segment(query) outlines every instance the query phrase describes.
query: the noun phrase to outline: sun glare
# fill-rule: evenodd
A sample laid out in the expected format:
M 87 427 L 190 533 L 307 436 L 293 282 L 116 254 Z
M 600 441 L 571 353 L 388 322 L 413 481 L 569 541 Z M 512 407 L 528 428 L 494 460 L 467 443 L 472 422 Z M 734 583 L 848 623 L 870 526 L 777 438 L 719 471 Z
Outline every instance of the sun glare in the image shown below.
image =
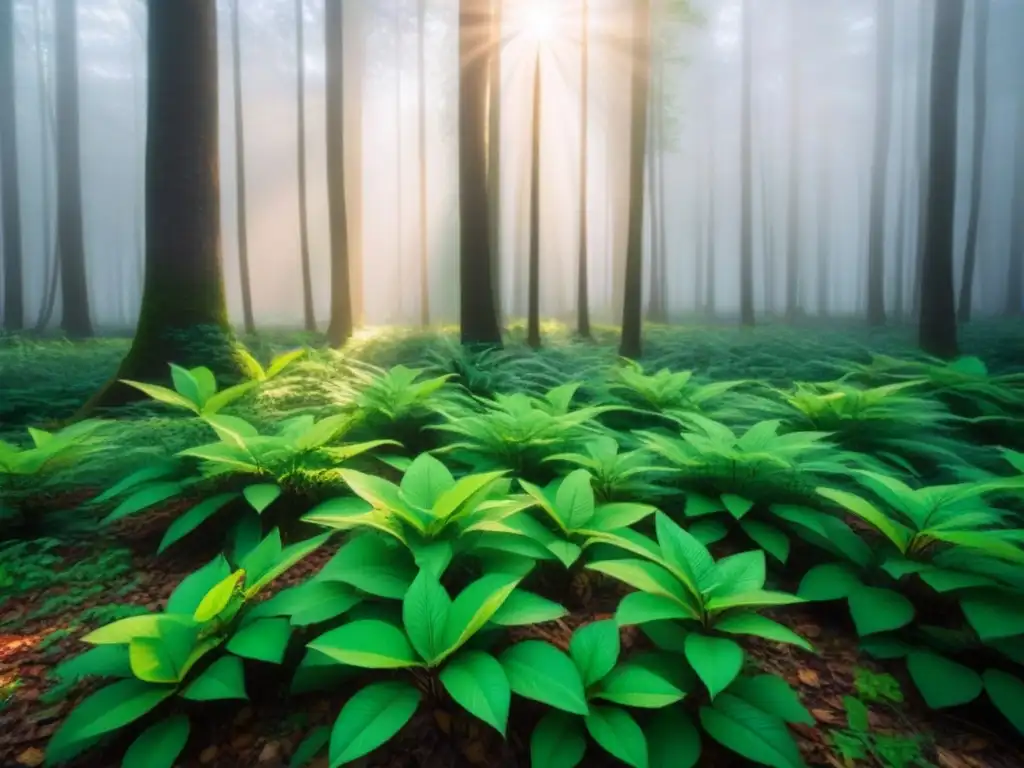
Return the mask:
M 532 3 L 525 13 L 524 24 L 524 30 L 529 37 L 538 42 L 544 42 L 550 40 L 555 36 L 557 25 L 556 11 L 554 3 L 543 0 Z

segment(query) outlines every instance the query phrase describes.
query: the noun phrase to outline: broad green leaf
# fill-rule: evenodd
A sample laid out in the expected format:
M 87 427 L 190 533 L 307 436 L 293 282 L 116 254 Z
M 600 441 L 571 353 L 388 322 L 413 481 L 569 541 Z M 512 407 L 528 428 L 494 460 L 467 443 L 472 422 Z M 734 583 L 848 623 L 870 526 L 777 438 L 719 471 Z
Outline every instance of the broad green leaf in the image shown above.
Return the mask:
M 711 498 L 697 493 L 688 493 L 685 508 L 685 513 L 687 517 L 701 517 L 725 511 L 723 506 L 720 500 Z
M 685 653 L 687 661 L 707 688 L 712 699 L 727 688 L 739 674 L 743 666 L 744 656 L 743 649 L 734 641 L 724 638 L 717 638 L 695 633 L 687 636 L 685 643 Z
M 188 398 L 169 388 L 158 385 L 124 379 L 120 379 L 121 383 L 128 385 L 142 392 L 152 399 L 167 405 L 188 410 L 197 415 L 200 411 L 198 406 Z
M 679 705 L 674 705 L 657 712 L 647 726 L 645 733 L 648 745 L 650 768 L 694 768 L 700 759 L 701 751 L 700 735 L 689 714 Z
M 432 509 L 440 496 L 455 485 L 455 479 L 445 465 L 428 453 L 424 453 L 417 456 L 403 476 L 400 486 L 403 495 L 408 502 L 423 509 L 428 510 Z
M 433 515 L 440 520 L 446 520 L 459 513 L 460 508 L 469 501 L 477 494 L 503 476 L 506 472 L 500 471 L 470 475 L 460 479 L 450 488 L 440 495 L 433 505 Z
M 204 499 L 171 523 L 159 545 L 158 554 L 162 554 L 166 549 L 196 529 L 230 502 L 238 498 L 238 493 L 225 493 Z
M 801 723 L 813 727 L 816 721 L 809 711 L 803 706 L 798 693 L 777 675 L 762 674 L 754 676 L 741 676 L 728 689 L 728 694 L 735 696 L 765 712 L 776 715 L 788 723 Z
M 588 526 L 604 532 L 610 532 L 631 526 L 656 512 L 656 508 L 651 505 L 627 502 L 616 502 L 599 505 L 596 509 L 592 520 Z
M 619 603 L 616 613 L 616 621 L 621 626 L 635 625 L 655 621 L 674 619 L 684 620 L 697 618 L 697 614 L 688 606 L 682 604 L 676 600 L 660 595 L 643 592 L 634 592 L 625 596 Z
M 200 385 L 191 371 L 172 363 L 168 365 L 170 366 L 172 382 L 176 391 L 181 395 L 197 406 L 201 408 L 204 400 L 203 396 L 200 390 Z
M 785 564 L 790 552 L 790 541 L 788 536 L 780 529 L 767 523 L 757 520 L 741 520 L 740 526 L 745 533 L 759 546 L 779 562 Z
M 913 533 L 910 529 L 889 517 L 865 499 L 848 492 L 819 486 L 817 493 L 834 502 L 873 526 L 894 544 L 901 553 L 906 553 Z
M 249 699 L 245 690 L 244 667 L 242 660 L 236 656 L 224 655 L 216 660 L 187 686 L 179 695 L 183 698 L 196 701 L 235 699 Z
M 205 595 L 217 584 L 231 575 L 232 571 L 227 559 L 223 555 L 219 555 L 208 563 L 183 579 L 171 594 L 166 607 L 166 614 L 183 614 L 189 617 L 195 612 Z
M 309 648 L 316 650 L 344 664 L 371 669 L 395 669 L 419 666 L 420 662 L 404 632 L 396 626 L 380 620 L 366 619 L 351 622 L 324 634 L 308 644 Z
M 197 622 L 204 623 L 213 619 L 221 614 L 227 607 L 237 587 L 246 574 L 243 570 L 238 569 L 210 589 L 203 598 L 193 614 L 193 619 Z
M 887 589 L 859 586 L 850 593 L 848 600 L 850 610 L 858 635 L 862 637 L 867 635 L 899 629 L 913 621 L 915 611 L 912 603 L 900 593 Z
M 966 618 L 981 639 L 986 642 L 1024 635 L 1024 607 L 1017 597 L 991 592 L 962 598 L 960 604 Z
M 569 654 L 576 666 L 585 687 L 589 688 L 607 675 L 616 665 L 620 650 L 619 628 L 614 620 L 603 620 L 590 623 L 576 629 L 570 640 Z
M 121 768 L 173 768 L 187 742 L 190 730 L 190 724 L 187 716 L 179 714 L 168 717 L 149 727 L 133 741 L 125 753 L 121 763 Z
M 207 401 L 202 410 L 203 415 L 208 415 L 215 414 L 232 403 L 240 399 L 260 383 L 256 381 L 247 381 L 224 389 L 211 396 Z
M 705 732 L 725 747 L 749 760 L 776 768 L 801 768 L 805 766 L 797 746 L 782 719 L 761 710 L 734 696 L 725 693 L 718 697 L 712 706 L 705 706 L 700 709 L 700 720 Z
M 243 489 L 243 494 L 248 503 L 257 513 L 261 514 L 281 496 L 282 490 L 277 484 L 254 484 Z
M 910 675 L 928 706 L 933 709 L 937 709 L 965 704 L 977 698 L 982 693 L 983 685 L 981 676 L 970 668 L 928 651 L 916 650 L 907 655 L 907 667 Z
M 207 422 L 222 441 L 244 450 L 248 450 L 248 439 L 259 437 L 258 429 L 250 423 L 242 418 L 226 415 L 213 414 L 204 416 L 203 420 Z
M 81 641 L 95 645 L 127 644 L 137 637 L 156 638 L 161 637 L 161 627 L 169 623 L 189 626 L 193 624 L 191 617 L 171 614 L 143 614 L 122 619 L 94 630 L 83 637 Z
M 628 707 L 658 709 L 671 705 L 683 699 L 687 693 L 656 671 L 638 663 L 627 661 L 617 666 L 597 684 L 596 689 L 591 696 Z
M 463 645 L 484 626 L 499 609 L 521 580 L 523 576 L 515 574 L 493 573 L 484 576 L 469 584 L 452 602 L 444 634 L 444 649 L 440 658 L 445 658 Z
M 171 481 L 163 481 L 149 484 L 132 493 L 101 521 L 99 525 L 106 525 L 150 508 L 169 499 L 179 496 L 187 488 L 183 483 Z
M 125 678 L 133 677 L 130 664 L 128 645 L 101 645 L 61 662 L 52 670 L 51 675 L 62 682 L 76 682 L 90 676 L 102 677 Z
M 376 508 L 394 512 L 409 514 L 408 508 L 402 499 L 399 487 L 385 479 L 353 470 L 340 469 L 338 473 L 353 492 Z
M 161 480 L 177 473 L 180 469 L 180 465 L 172 460 L 165 460 L 146 466 L 122 479 L 105 491 L 89 501 L 89 506 L 102 504 L 121 495 L 127 491 L 154 480 Z
M 726 510 L 737 520 L 742 520 L 754 505 L 752 500 L 733 494 L 721 494 L 721 501 Z
M 289 762 L 288 768 L 305 768 L 328 744 L 330 737 L 331 729 L 325 726 L 318 726 L 308 733 L 295 750 Z
M 502 666 L 492 655 L 479 651 L 465 651 L 456 655 L 445 664 L 440 673 L 440 679 L 445 688 L 455 701 L 467 711 L 505 735 L 511 698 L 511 690 L 507 676 Z
M 518 588 L 510 594 L 501 607 L 490 619 L 490 623 L 502 626 L 519 626 L 539 624 L 559 619 L 567 614 L 566 609 L 561 605 L 533 593 Z
M 349 540 L 323 568 L 318 575 L 319 579 L 346 583 L 371 595 L 401 601 L 417 574 L 416 569 L 402 551 L 390 546 L 386 540 L 374 533 L 364 533 L 356 536 Z
M 591 484 L 591 476 L 586 469 L 576 469 L 563 478 L 558 488 L 555 499 L 555 507 L 560 516 L 567 531 L 579 530 L 587 526 L 595 514 L 595 505 L 594 496 Z
M 689 604 L 687 595 L 678 581 L 670 572 L 655 563 L 633 558 L 625 558 L 617 560 L 603 561 L 588 563 L 586 567 L 613 577 L 638 590 L 675 600 L 684 605 Z
M 293 543 L 284 548 L 271 566 L 257 576 L 250 579 L 251 583 L 247 587 L 245 591 L 245 599 L 250 599 L 258 593 L 263 587 L 272 582 L 325 543 L 331 538 L 332 534 L 328 532 L 319 536 Z
M 805 602 L 802 598 L 790 594 L 766 590 L 752 590 L 752 591 L 726 595 L 708 600 L 705 608 L 712 613 L 717 613 L 728 609 L 739 608 L 752 608 L 796 604 Z
M 373 751 L 391 739 L 411 719 L 419 705 L 421 698 L 420 692 L 408 683 L 387 681 L 369 685 L 359 691 L 344 705 L 333 727 L 330 738 L 329 759 L 331 768 L 351 762 Z
M 596 743 L 613 756 L 635 768 L 648 768 L 648 755 L 646 739 L 642 730 L 629 713 L 619 707 L 593 706 L 584 720 L 585 727 Z
M 283 589 L 268 600 L 262 602 L 247 611 L 244 620 L 249 621 L 257 618 L 275 616 L 288 616 L 293 627 L 306 626 L 341 616 L 362 601 L 364 597 L 348 584 L 315 580 L 310 580 L 296 587 Z
M 727 556 L 717 562 L 701 588 L 708 598 L 718 598 L 760 591 L 764 586 L 766 578 L 766 567 L 765 554 L 761 549 Z
M 847 598 L 854 590 L 862 585 L 861 579 L 850 568 L 842 564 L 822 564 L 814 567 L 805 574 L 796 593 L 807 601 L 827 601 Z
M 281 665 L 291 637 L 292 629 L 288 620 L 281 618 L 265 618 L 256 620 L 237 631 L 227 643 L 226 649 L 232 653 L 245 658 Z
M 813 651 L 813 645 L 798 634 L 787 627 L 757 613 L 733 613 L 716 620 L 713 625 L 715 630 L 731 634 L 758 636 L 776 642 L 796 645 L 809 651 Z
M 572 714 L 585 715 L 589 712 L 583 682 L 576 665 L 565 653 L 543 641 L 528 640 L 509 647 L 503 652 L 499 659 L 507 675 L 511 689 L 516 694 Z
M 430 571 L 422 570 L 414 580 L 402 602 L 402 612 L 405 631 L 410 642 L 421 658 L 429 664 L 433 663 L 445 649 L 445 632 L 452 605 L 451 599 L 436 577 Z
M 247 583 L 258 579 L 278 562 L 282 553 L 282 543 L 279 529 L 275 528 L 253 548 L 247 552 L 239 562 L 239 568 L 245 572 Z
M 707 548 L 694 537 L 672 521 L 664 514 L 660 512 L 655 515 L 658 542 L 665 559 L 674 568 L 676 575 L 682 577 L 690 593 L 695 596 L 701 593 L 714 570 L 714 561 Z
M 548 711 L 533 730 L 530 742 L 530 768 L 575 768 L 583 759 L 587 747 L 584 729 L 580 719 L 557 710 Z
M 982 675 L 986 693 L 998 710 L 1002 713 L 1018 732 L 1024 735 L 1024 682 L 1019 678 L 1002 671 L 994 669 L 988 669 Z

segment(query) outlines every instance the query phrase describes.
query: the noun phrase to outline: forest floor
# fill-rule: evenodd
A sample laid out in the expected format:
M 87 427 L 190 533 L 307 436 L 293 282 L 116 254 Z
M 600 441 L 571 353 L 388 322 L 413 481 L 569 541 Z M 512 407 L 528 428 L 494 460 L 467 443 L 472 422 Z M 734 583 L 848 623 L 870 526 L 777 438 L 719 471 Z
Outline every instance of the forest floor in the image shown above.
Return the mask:
M 62 472 L 35 496 L 33 503 L 73 522 L 39 536 L 0 544 L 0 768 L 43 765 L 47 742 L 70 712 L 96 685 L 62 685 L 50 675 L 56 665 L 88 649 L 79 637 L 117 619 L 162 609 L 175 585 L 220 551 L 216 546 L 175 547 L 168 554 L 154 555 L 163 530 L 186 507 L 174 500 L 104 528 L 95 525 L 99 514 L 85 503 L 120 478 L 153 460 L 155 452 L 171 453 L 196 441 L 194 420 L 144 404 L 103 416 L 118 419 L 117 448 Z M 815 653 L 759 640 L 743 641 L 755 667 L 782 677 L 797 691 L 816 724 L 791 726 L 805 762 L 821 766 L 875 765 L 968 768 L 1024 766 L 1024 745 L 987 702 L 943 710 L 929 710 L 900 663 L 875 660 L 861 651 L 852 621 L 832 603 L 809 603 L 766 613 L 814 643 Z M 867 360 L 873 351 L 902 357 L 913 355 L 911 333 L 897 330 L 878 334 L 840 328 L 818 331 L 767 328 L 747 333 L 731 330 L 660 330 L 648 347 L 651 370 L 666 365 L 714 379 L 752 379 L 783 387 L 794 381 L 834 380 L 833 360 Z M 303 737 L 317 726 L 330 726 L 351 689 L 287 697 L 287 678 L 268 673 L 250 702 L 205 703 L 202 718 L 195 718 L 187 748 L 175 765 L 276 768 L 289 765 Z M 56 428 L 109 376 L 129 342 L 115 338 L 81 343 L 0 338 L 0 439 L 21 440 L 25 427 Z M 447 701 L 422 709 L 394 740 L 353 765 L 389 767 L 528 766 L 530 718 L 512 714 L 506 740 Z M 398 363 L 435 366 L 452 348 L 450 340 L 425 342 L 422 336 L 393 334 L 363 338 L 351 354 L 384 368 Z M 966 333 L 963 352 L 984 358 L 992 375 L 1024 371 L 1024 329 L 984 323 Z M 615 601 L 584 582 L 563 619 L 512 631 L 515 637 L 538 637 L 564 649 L 575 626 L 614 615 Z M 573 345 L 560 331 L 549 329 L 548 373 L 554 371 L 558 383 L 584 377 L 595 353 L 603 366 L 615 358 L 611 345 Z M 270 419 L 300 403 L 323 407 L 323 381 L 297 379 L 247 417 Z M 873 750 L 855 763 L 838 744 L 860 737 L 849 729 L 844 696 L 869 700 Z M 273 584 L 272 592 L 308 580 L 338 549 L 333 542 L 315 552 Z M 121 739 L 75 760 L 73 766 L 115 766 L 127 742 Z M 706 738 L 700 766 L 730 766 L 751 764 Z M 283 334 L 248 341 L 261 356 L 315 339 Z M 528 385 L 515 374 L 501 381 L 501 364 L 475 371 L 495 389 Z M 621 765 L 592 747 L 585 766 Z M 638 640 L 634 627 L 622 631 L 623 649 Z M 796 590 L 798 575 L 783 577 L 783 587 Z M 323 755 L 306 764 L 326 768 L 328 761 Z M 728 541 L 711 548 L 718 555 L 731 549 Z M 531 354 L 513 347 L 516 357 Z

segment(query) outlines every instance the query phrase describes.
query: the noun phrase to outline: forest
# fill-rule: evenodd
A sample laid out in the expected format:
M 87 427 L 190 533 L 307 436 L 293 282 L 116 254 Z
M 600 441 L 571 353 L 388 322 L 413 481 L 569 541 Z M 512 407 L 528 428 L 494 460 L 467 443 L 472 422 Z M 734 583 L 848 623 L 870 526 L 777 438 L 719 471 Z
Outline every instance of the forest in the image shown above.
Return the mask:
M 1024 764 L 1024 3 L 1014 0 L 0 0 L 0 768 L 167 768 L 734 767 L 1016 768 Z

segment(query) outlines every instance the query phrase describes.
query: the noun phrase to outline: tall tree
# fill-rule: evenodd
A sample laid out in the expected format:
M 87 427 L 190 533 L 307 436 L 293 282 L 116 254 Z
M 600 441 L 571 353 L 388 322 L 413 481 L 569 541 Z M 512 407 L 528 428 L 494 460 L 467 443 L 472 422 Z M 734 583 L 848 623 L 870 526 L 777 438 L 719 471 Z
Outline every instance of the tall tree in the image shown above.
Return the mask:
M 540 164 L 542 115 L 542 96 L 541 63 L 539 49 L 536 56 L 533 89 L 533 106 L 531 118 L 531 165 L 530 188 L 530 243 L 528 273 L 527 345 L 537 350 L 541 345 L 540 326 Z
M 492 278 L 491 237 L 488 195 L 486 124 L 488 62 L 497 52 L 489 47 L 489 0 L 459 0 L 459 199 L 460 221 L 460 309 L 461 339 L 464 344 L 483 344 L 500 346 L 502 342 L 497 316 Z
M 958 308 L 958 319 L 964 323 L 969 322 L 972 314 L 974 281 L 978 254 L 978 240 L 985 156 L 984 151 L 987 126 L 988 96 L 988 44 L 990 5 L 989 0 L 974 0 L 974 117 L 972 159 L 972 181 L 970 209 L 965 255 L 962 272 Z
M 417 66 L 418 88 L 418 144 L 419 166 L 419 217 L 420 239 L 420 299 L 421 325 L 429 327 L 431 315 L 429 290 L 430 286 L 429 255 L 428 186 L 426 103 L 426 66 L 425 45 L 427 0 L 417 0 Z
M 247 232 L 245 142 L 243 107 L 242 76 L 240 39 L 240 0 L 234 0 L 232 7 L 233 101 L 235 137 L 236 185 L 236 216 L 239 263 L 244 324 L 246 332 L 251 333 L 255 331 L 255 324 L 252 303 L 251 280 L 248 249 Z
M 358 326 L 364 322 L 364 219 L 363 215 L 364 197 L 363 119 L 364 99 L 364 73 L 367 35 L 366 18 L 371 11 L 370 4 L 363 2 L 343 2 L 342 43 L 344 51 L 342 97 L 344 152 L 347 255 L 350 309 L 353 326 Z
M 659 41 L 657 53 L 652 60 L 652 90 L 650 102 L 648 137 L 649 141 L 648 160 L 648 180 L 650 201 L 651 243 L 651 265 L 649 281 L 650 291 L 647 318 L 652 323 L 666 323 L 667 287 L 667 258 L 665 236 L 665 220 L 666 216 L 665 197 L 665 117 L 666 109 L 664 84 L 666 61 L 664 42 Z
M 649 91 L 649 75 L 651 63 L 651 11 L 650 0 L 638 0 L 634 3 L 631 98 L 631 127 L 629 165 L 629 221 L 625 271 L 622 327 L 619 354 L 629 359 L 638 359 L 642 353 L 642 304 L 644 196 L 644 169 L 646 152 Z
M 353 329 L 353 317 L 350 286 L 348 229 L 345 187 L 343 91 L 344 75 L 344 53 L 341 0 L 326 0 L 325 11 L 326 100 L 327 170 L 329 208 L 329 225 L 331 245 L 331 318 L 328 333 L 329 342 L 334 346 L 341 346 L 351 337 Z
M 742 24 L 741 125 L 741 181 L 740 286 L 740 317 L 742 326 L 754 326 L 753 231 L 753 201 L 752 134 L 752 105 L 753 11 L 750 0 L 742 0 L 741 8 Z
M 915 57 L 918 67 L 916 105 L 916 128 L 918 175 L 917 184 L 918 206 L 916 251 L 914 255 L 911 311 L 916 317 L 920 312 L 920 299 L 924 260 L 926 252 L 930 183 L 930 141 L 929 105 L 932 71 L 931 63 L 934 52 L 931 48 L 933 42 L 934 20 L 928 4 L 922 4 L 918 14 L 918 26 L 919 48 Z
M 501 324 L 502 291 L 501 286 L 501 238 L 502 234 L 501 219 L 501 179 L 502 65 L 504 0 L 491 0 L 490 31 L 490 49 L 487 90 L 487 184 L 491 273 L 495 310 Z
M 801 99 L 802 83 L 800 63 L 801 39 L 800 12 L 798 0 L 790 0 L 789 10 L 790 32 L 789 68 L 790 90 L 789 141 L 789 178 L 787 224 L 786 280 L 785 315 L 792 320 L 800 311 L 801 220 L 800 215 L 800 178 L 802 170 L 801 155 L 802 150 L 801 133 Z
M 167 380 L 169 361 L 185 366 L 207 365 L 219 374 L 237 378 L 243 374 L 227 317 L 221 255 L 218 116 L 218 68 L 215 0 L 178 0 L 148 4 L 148 81 L 145 196 L 146 216 L 146 250 L 145 283 L 140 316 L 132 346 L 114 378 L 84 409 L 122 403 L 143 396 L 138 391 L 120 383 L 122 379 L 157 381 Z
M 61 254 L 62 328 L 69 337 L 82 338 L 92 336 L 84 243 L 80 159 L 78 57 L 78 0 L 55 3 L 56 23 L 57 167 L 58 181 L 58 246 Z
M 930 109 L 930 141 L 929 186 L 924 260 L 922 264 L 919 344 L 926 353 L 951 359 L 958 354 L 957 329 L 953 282 L 955 201 L 957 181 L 957 158 L 959 75 L 964 17 L 964 0 L 944 0 L 935 5 L 934 40 L 933 46 Z
M 577 336 L 586 339 L 591 338 L 590 314 L 589 310 L 588 197 L 589 127 L 589 51 L 590 29 L 589 0 L 582 0 L 581 15 L 581 62 L 580 146 L 579 169 L 579 214 L 578 229 L 579 249 L 577 267 Z
M 875 326 L 884 325 L 886 320 L 885 299 L 885 248 L 887 171 L 892 125 L 892 102 L 893 64 L 895 41 L 894 33 L 896 5 L 889 0 L 876 0 L 876 98 L 873 157 L 871 173 L 871 186 L 867 284 L 867 318 L 869 324 Z
M 55 308 L 60 276 L 59 252 L 54 234 L 54 225 L 51 206 L 52 153 L 55 149 L 56 130 L 51 98 L 48 67 L 43 45 L 42 0 L 34 2 L 34 21 L 38 98 L 38 122 L 44 133 L 39 137 L 40 167 L 42 172 L 41 191 L 41 207 L 43 223 L 43 252 L 47 260 L 44 274 L 42 298 L 35 326 L 37 332 L 43 331 L 49 324 Z
M 302 276 L 304 320 L 304 329 L 311 332 L 316 330 L 316 325 L 308 231 L 306 162 L 305 81 L 305 55 L 304 34 L 305 18 L 304 0 L 295 0 L 297 95 L 297 151 L 300 252 Z
M 393 33 L 395 48 L 395 145 L 394 149 L 395 169 L 395 200 L 396 218 L 395 222 L 396 248 L 394 279 L 396 285 L 401 285 L 403 276 L 404 194 L 402 156 L 403 123 L 402 118 L 402 55 L 403 35 L 402 22 L 403 0 L 395 0 Z M 403 291 L 399 290 L 396 294 L 398 316 L 402 316 Z
M 831 310 L 831 271 L 830 246 L 832 231 L 832 173 L 827 111 L 827 103 L 824 98 L 819 106 L 823 115 L 817 138 L 818 150 L 817 167 L 818 175 L 817 204 L 818 208 L 817 219 L 817 284 L 816 311 L 819 316 L 828 316 Z
M 15 84 L 13 2 L 0 3 L 0 196 L 3 237 L 4 277 L 3 327 L 10 331 L 21 331 L 24 326 L 24 301 L 23 290 L 20 195 L 15 105 L 16 101 Z
M 1008 265 L 1005 300 L 1003 313 L 1008 316 L 1019 316 L 1024 313 L 1024 96 L 1018 90 L 1017 101 L 1017 128 L 1015 154 L 1015 175 L 1012 205 L 1012 224 L 1010 249 Z

